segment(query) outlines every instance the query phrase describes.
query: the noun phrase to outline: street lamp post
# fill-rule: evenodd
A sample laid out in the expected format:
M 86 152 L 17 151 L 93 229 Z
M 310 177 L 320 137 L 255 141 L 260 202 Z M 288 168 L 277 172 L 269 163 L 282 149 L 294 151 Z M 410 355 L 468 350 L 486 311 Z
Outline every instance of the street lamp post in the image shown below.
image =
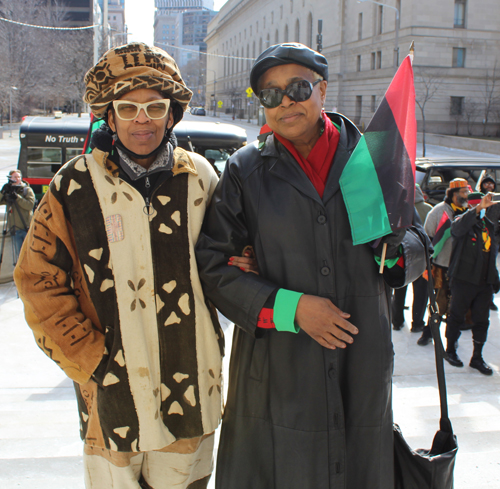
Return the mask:
M 10 132 L 10 136 L 12 139 L 12 90 L 17 90 L 17 87 L 13 86 L 10 86 L 11 89 L 9 93 L 10 97 L 10 116 L 9 120 Z
M 210 71 L 214 73 L 214 103 L 213 112 L 213 116 L 216 117 L 216 106 L 217 102 L 216 101 L 217 97 L 216 96 L 216 71 L 211 69 L 208 69 L 207 67 L 207 71 Z
M 386 4 L 373 0 L 356 0 L 360 3 L 368 2 L 372 3 L 393 9 L 396 13 L 395 39 L 394 56 L 394 66 L 396 70 L 398 66 L 398 51 L 399 25 L 400 13 L 398 8 L 391 5 Z

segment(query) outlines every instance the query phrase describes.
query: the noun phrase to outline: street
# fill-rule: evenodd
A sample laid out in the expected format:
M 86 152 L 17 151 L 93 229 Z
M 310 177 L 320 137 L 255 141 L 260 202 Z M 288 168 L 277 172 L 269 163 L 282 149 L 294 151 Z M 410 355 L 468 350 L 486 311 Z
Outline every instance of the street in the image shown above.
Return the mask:
M 3 340 L 0 344 L 0 487 L 8 489 L 83 489 L 82 444 L 79 435 L 79 422 L 72 384 L 58 367 L 38 349 L 32 334 L 24 319 L 22 303 L 17 297 L 14 283 L 0 284 L 0 314 Z M 488 489 L 500 486 L 500 321 L 498 312 L 491 312 L 491 323 L 488 340 L 484 350 L 484 358 L 494 370 L 493 377 L 486 377 L 467 366 L 472 350 L 471 331 L 465 331 L 460 341 L 459 354 L 467 365 L 462 369 L 445 365 L 450 416 L 459 444 L 455 473 L 455 489 Z M 406 439 L 413 448 L 430 448 L 439 420 L 439 402 L 432 346 L 421 347 L 416 344 L 419 335 L 411 334 L 407 326 L 400 331 L 393 331 L 395 356 L 394 387 L 394 419 L 400 426 Z M 19 143 L 18 137 L 10 138 L 4 132 L 4 139 L 0 139 L 0 184 L 5 183 L 8 170 L 16 168 Z M 226 330 L 226 344 L 225 375 L 227 380 L 232 325 L 222 317 Z M 428 146 L 428 156 L 473 153 Z M 186 115 L 186 120 L 233 122 L 230 116 L 217 117 Z M 258 135 L 258 127 L 245 121 L 233 121 L 247 130 L 249 143 Z M 411 310 L 405 310 L 407 324 L 411 323 Z M 407 295 L 407 305 L 411 306 L 411 289 Z M 215 489 L 213 477 L 208 488 Z

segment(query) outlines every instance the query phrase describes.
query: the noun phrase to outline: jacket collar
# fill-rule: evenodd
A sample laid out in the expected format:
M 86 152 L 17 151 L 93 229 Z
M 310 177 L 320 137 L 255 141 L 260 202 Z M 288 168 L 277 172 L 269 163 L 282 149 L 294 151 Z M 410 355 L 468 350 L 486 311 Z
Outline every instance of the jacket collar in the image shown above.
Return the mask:
M 198 172 L 195 163 L 188 152 L 178 146 L 174 150 L 174 161 L 172 171 L 173 176 L 179 175 L 185 173 L 190 173 L 194 175 L 198 175 Z M 96 148 L 93 148 L 92 155 L 97 163 L 102 167 L 111 175 L 115 177 L 119 177 L 119 166 L 109 158 L 109 153 Z
M 261 156 L 269 158 L 269 172 L 280 178 L 288 182 L 303 194 L 322 205 L 326 204 L 335 194 L 340 188 L 339 179 L 346 164 L 360 137 L 360 133 L 351 121 L 339 114 L 331 113 L 327 113 L 328 117 L 341 128 L 339 141 L 332 165 L 326 184 L 324 195 L 322 200 L 311 182 L 300 166 L 282 144 L 277 141 L 272 134 L 259 138 L 260 143 L 258 147 L 265 143 L 261 150 Z

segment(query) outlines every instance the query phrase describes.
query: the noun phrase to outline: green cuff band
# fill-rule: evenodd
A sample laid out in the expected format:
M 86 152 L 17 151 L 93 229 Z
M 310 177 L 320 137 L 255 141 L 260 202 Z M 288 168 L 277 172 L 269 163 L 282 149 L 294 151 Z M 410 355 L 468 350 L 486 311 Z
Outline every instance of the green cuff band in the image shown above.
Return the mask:
M 390 269 L 398 262 L 402 254 L 402 247 L 400 246 L 399 252 L 397 257 L 389 259 L 385 258 L 384 266 Z M 374 258 L 377 264 L 380 266 L 381 261 L 381 257 L 374 255 Z
M 298 303 L 300 298 L 304 294 L 284 289 L 279 289 L 276 296 L 273 312 L 273 320 L 277 331 L 286 331 L 294 333 L 298 333 L 300 329 L 295 323 L 295 316 Z

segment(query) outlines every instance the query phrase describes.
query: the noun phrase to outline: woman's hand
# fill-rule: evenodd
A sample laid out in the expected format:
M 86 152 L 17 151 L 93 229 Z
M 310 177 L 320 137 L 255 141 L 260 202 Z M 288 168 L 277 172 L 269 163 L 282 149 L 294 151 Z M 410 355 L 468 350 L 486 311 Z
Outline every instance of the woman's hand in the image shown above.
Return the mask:
M 252 247 L 250 246 L 246 246 L 243 251 L 243 256 L 233 256 L 229 258 L 228 265 L 239 267 L 242 271 L 246 272 L 250 272 L 254 273 L 258 275 L 259 273 L 257 261 Z
M 353 343 L 352 335 L 358 334 L 358 329 L 346 319 L 351 315 L 342 311 L 329 300 L 321 297 L 303 294 L 300 299 L 297 306 L 295 320 L 299 327 L 303 330 L 322 346 L 329 349 L 346 348 L 347 344 Z

